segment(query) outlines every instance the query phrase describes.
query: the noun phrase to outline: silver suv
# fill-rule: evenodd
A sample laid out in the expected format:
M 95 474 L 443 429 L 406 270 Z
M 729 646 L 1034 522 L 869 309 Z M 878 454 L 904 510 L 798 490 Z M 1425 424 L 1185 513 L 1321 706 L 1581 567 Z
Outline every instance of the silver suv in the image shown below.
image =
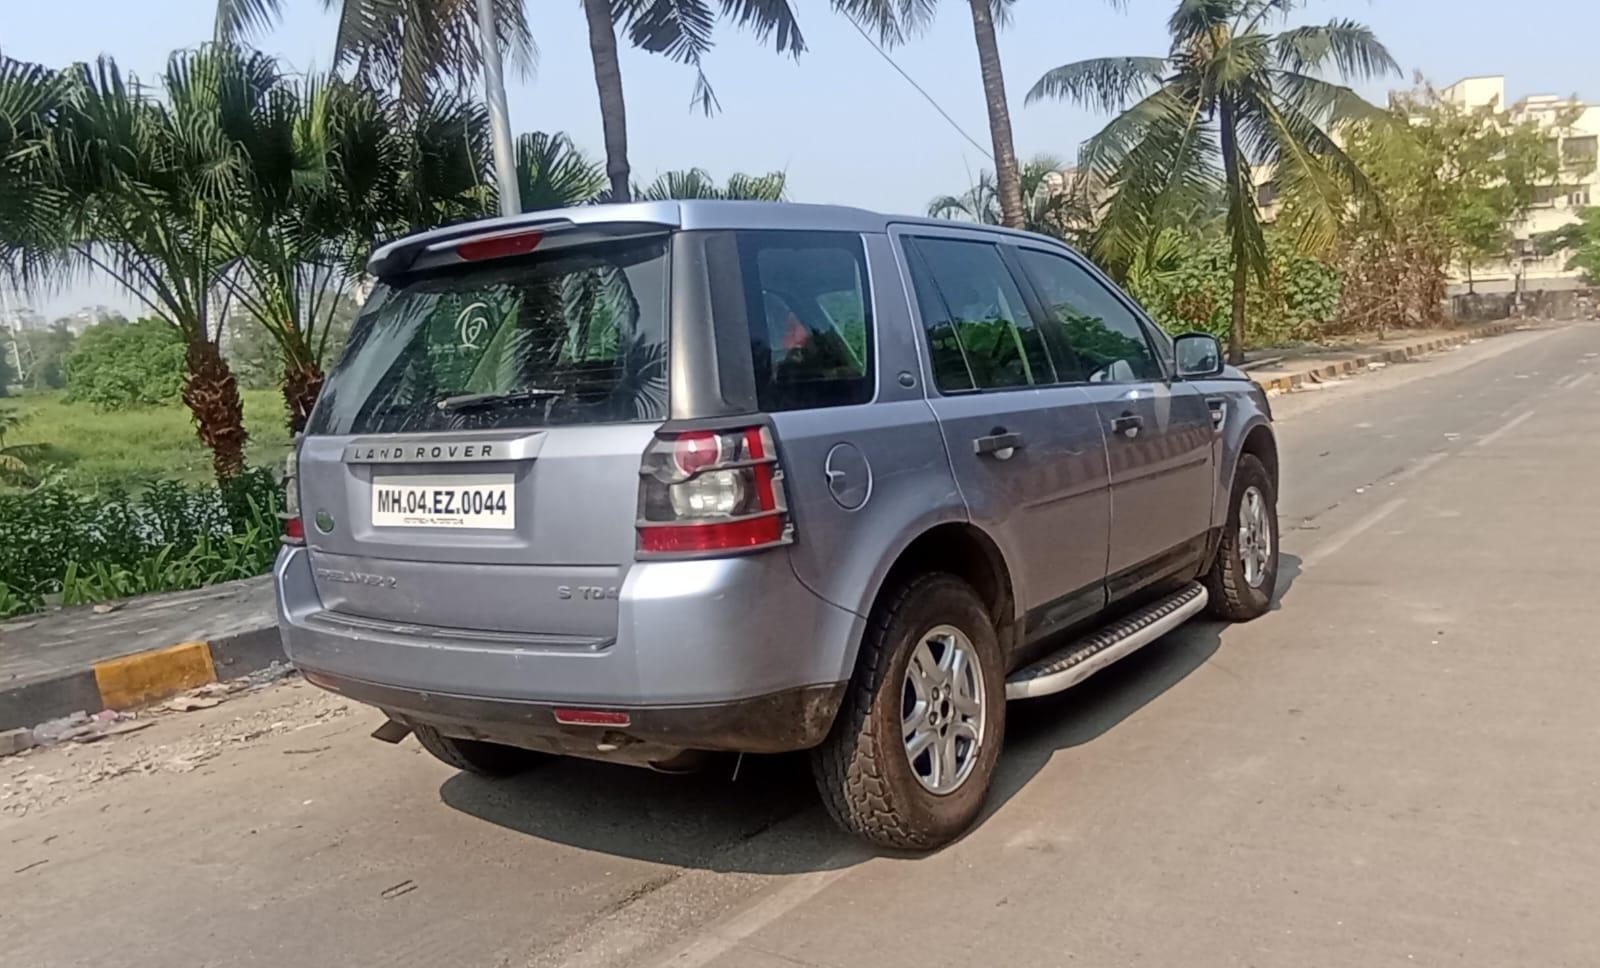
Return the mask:
M 1277 452 L 1264 393 L 1222 362 L 1217 340 L 1200 334 L 1168 339 L 1125 295 L 1067 246 L 1032 234 L 824 206 L 698 201 L 590 207 L 447 227 L 382 246 L 369 263 L 378 280 L 292 459 L 285 545 L 275 570 L 285 649 L 311 682 L 382 709 L 391 719 L 377 734 L 394 742 L 409 733 L 451 766 L 490 775 L 515 771 L 539 754 L 574 755 L 682 771 L 718 752 L 763 753 L 809 749 L 825 803 L 843 826 L 881 845 L 927 849 L 955 838 L 978 816 L 1003 742 L 1007 701 L 1061 691 L 1201 611 L 1243 620 L 1267 610 L 1277 571 Z

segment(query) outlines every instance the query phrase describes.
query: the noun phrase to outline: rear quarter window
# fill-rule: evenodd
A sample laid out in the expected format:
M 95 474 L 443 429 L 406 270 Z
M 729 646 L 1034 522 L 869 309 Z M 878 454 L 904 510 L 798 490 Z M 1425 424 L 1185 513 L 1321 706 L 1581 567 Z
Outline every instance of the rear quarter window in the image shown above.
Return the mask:
M 746 304 L 745 308 L 758 406 L 765 412 L 859 404 L 870 401 L 874 395 L 871 302 L 863 242 L 858 234 L 823 232 L 751 231 L 738 233 L 737 245 Z

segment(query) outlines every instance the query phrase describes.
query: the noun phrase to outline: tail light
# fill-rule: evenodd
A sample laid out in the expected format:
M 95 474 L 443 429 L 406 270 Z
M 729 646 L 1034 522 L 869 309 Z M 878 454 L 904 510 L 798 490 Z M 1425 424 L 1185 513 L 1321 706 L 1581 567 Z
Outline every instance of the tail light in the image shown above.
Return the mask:
M 639 552 L 644 555 L 696 556 L 724 552 L 759 550 L 793 541 L 793 530 L 783 485 L 783 474 L 769 428 L 762 426 L 659 434 L 645 451 L 641 467 L 640 505 L 637 526 Z
M 284 508 L 279 516 L 282 522 L 282 543 L 290 545 L 303 545 L 305 541 L 304 525 L 300 506 L 298 482 L 298 453 L 300 440 L 296 439 L 292 444 L 285 461 L 284 498 Z

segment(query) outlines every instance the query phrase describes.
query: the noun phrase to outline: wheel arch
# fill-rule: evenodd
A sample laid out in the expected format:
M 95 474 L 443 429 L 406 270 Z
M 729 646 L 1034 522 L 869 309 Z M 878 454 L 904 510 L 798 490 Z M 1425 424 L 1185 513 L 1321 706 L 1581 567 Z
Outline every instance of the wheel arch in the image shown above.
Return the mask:
M 1232 491 L 1240 457 L 1248 453 L 1262 462 L 1267 471 L 1275 492 L 1279 489 L 1281 466 L 1278 446 L 1272 424 L 1263 414 L 1251 414 L 1247 421 L 1242 421 L 1238 430 L 1229 432 L 1225 440 L 1214 495 L 1212 527 L 1220 527 L 1227 519 Z
M 984 530 L 968 521 L 947 521 L 927 527 L 905 541 L 864 603 L 868 614 L 886 596 L 902 583 L 917 575 L 935 572 L 950 573 L 972 585 L 994 620 L 1003 651 L 1008 657 L 1015 651 L 1018 622 L 1017 595 L 1011 568 L 997 542 Z

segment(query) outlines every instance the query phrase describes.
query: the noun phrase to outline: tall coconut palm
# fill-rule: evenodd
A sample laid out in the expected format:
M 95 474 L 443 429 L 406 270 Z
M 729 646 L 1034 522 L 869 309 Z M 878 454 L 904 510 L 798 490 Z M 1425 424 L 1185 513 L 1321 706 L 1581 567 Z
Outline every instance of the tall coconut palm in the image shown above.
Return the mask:
M 697 70 L 693 101 L 709 114 L 716 106 L 715 95 L 701 67 L 703 57 L 710 50 L 719 13 L 709 0 L 583 0 L 603 128 L 607 172 L 613 202 L 631 200 L 631 167 L 628 157 L 625 102 L 618 56 L 616 31 L 625 31 L 631 45 L 693 66 Z M 806 49 L 790 0 L 720 0 L 720 15 L 753 32 L 761 41 L 771 41 L 776 51 L 797 56 Z
M 1234 263 L 1229 361 L 1243 362 L 1246 287 L 1251 272 L 1264 282 L 1269 266 L 1254 186 L 1254 166 L 1272 166 L 1278 186 L 1296 211 L 1301 244 L 1308 252 L 1331 244 L 1351 190 L 1361 198 L 1372 195 L 1366 178 L 1333 136 L 1339 124 L 1377 112 L 1350 89 L 1317 76 L 1330 66 L 1342 79 L 1368 79 L 1399 71 L 1395 61 L 1367 26 L 1348 20 L 1268 32 L 1304 0 L 1182 0 L 1168 22 L 1172 42 L 1166 56 L 1097 58 L 1064 65 L 1044 74 L 1028 93 L 1028 102 L 1048 97 L 1071 99 L 1090 107 L 1122 112 L 1084 145 L 1082 164 L 1104 182 L 1110 195 L 1093 246 L 1096 257 L 1115 272 L 1125 272 L 1140 248 L 1173 224 L 1177 215 L 1215 189 L 1219 174 L 1227 209 L 1225 229 Z
M 967 0 L 974 31 L 996 172 L 996 195 L 1001 214 L 1000 224 L 1013 228 L 1024 228 L 1027 220 L 1021 167 L 1016 154 L 996 27 L 1005 23 L 1016 0 Z M 899 43 L 930 25 L 940 0 L 834 0 L 834 6 L 857 21 L 871 26 L 886 43 Z M 1108 0 L 1115 7 L 1121 8 L 1126 0 Z

